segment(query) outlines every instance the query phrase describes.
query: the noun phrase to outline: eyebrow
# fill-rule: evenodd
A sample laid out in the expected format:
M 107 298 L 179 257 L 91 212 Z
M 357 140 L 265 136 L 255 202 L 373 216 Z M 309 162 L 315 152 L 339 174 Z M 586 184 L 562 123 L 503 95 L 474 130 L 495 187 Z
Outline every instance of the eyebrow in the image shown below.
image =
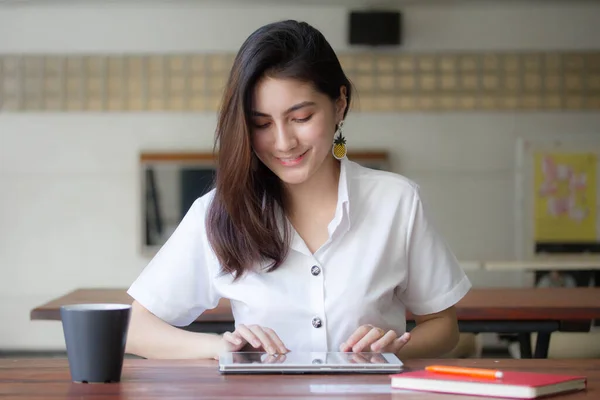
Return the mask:
M 316 105 L 316 103 L 311 101 L 306 101 L 299 103 L 287 109 L 284 113 L 284 115 L 303 108 L 310 106 Z M 252 116 L 263 117 L 269 117 L 269 115 L 258 111 L 252 111 Z

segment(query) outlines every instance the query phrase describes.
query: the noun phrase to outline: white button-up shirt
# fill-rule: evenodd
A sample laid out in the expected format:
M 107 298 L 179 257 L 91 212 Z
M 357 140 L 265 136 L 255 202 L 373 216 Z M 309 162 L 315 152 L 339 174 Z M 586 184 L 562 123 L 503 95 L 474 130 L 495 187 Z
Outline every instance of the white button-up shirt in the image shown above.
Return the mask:
M 129 294 L 156 316 L 173 325 L 187 326 L 206 310 L 216 306 L 220 298 L 230 299 L 236 324 L 256 324 L 273 329 L 291 351 L 338 351 L 340 345 L 362 324 L 369 324 L 401 334 L 406 330 L 406 310 L 418 315 L 439 312 L 453 305 L 465 295 L 472 285 L 454 256 L 428 219 L 415 183 L 401 175 L 369 169 L 349 160 L 342 159 L 336 213 L 328 228 L 329 238 L 314 254 L 310 252 L 301 237 L 293 230 L 290 252 L 284 263 L 274 272 L 251 272 L 234 283 L 231 275 L 221 274 L 220 266 L 208 242 L 205 227 L 205 214 L 214 192 L 209 193 L 196 200 L 176 230 L 128 290 Z

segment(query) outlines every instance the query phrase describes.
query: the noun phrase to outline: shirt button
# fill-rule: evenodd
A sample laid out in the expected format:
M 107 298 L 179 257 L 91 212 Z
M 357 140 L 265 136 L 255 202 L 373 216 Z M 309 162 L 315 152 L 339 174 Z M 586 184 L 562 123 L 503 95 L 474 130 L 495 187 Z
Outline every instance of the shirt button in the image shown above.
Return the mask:
M 316 276 L 320 274 L 321 270 L 318 266 L 317 266 L 316 265 L 311 268 L 311 274 L 314 276 Z
M 322 322 L 320 318 L 316 317 L 312 319 L 312 324 L 314 328 L 320 328 L 322 326 Z

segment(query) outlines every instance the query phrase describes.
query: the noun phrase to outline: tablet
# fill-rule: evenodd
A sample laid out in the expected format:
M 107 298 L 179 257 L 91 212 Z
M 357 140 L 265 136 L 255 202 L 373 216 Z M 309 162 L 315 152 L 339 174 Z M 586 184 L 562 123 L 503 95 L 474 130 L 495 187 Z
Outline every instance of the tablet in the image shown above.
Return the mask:
M 290 352 L 286 354 L 273 355 L 263 352 L 231 352 L 222 354 L 219 358 L 219 372 L 224 373 L 336 373 L 397 373 L 403 370 L 403 363 L 394 353 L 379 353 L 363 352 L 359 353 L 345 352 Z

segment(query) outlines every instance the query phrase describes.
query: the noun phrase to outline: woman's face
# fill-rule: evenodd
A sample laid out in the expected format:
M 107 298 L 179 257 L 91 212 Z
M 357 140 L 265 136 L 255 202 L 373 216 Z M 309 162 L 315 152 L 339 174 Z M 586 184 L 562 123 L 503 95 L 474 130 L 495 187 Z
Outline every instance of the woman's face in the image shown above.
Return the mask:
M 254 89 L 251 113 L 251 129 L 253 149 L 259 159 L 285 183 L 293 185 L 306 182 L 324 165 L 334 165 L 324 162 L 333 156 L 331 152 L 336 124 L 342 120 L 346 104 L 345 87 L 341 88 L 341 96 L 334 102 L 326 95 L 319 92 L 310 84 L 291 79 L 281 79 L 266 77 L 258 82 Z

